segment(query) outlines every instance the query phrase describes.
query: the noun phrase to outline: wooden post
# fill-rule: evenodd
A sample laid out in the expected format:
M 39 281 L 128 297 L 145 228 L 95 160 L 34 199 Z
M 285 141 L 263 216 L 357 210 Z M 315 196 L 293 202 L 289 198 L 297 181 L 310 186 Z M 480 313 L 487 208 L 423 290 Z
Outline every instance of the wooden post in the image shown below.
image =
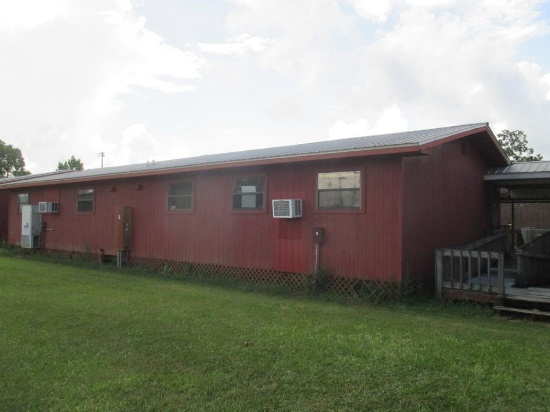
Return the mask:
M 459 287 L 462 291 L 463 287 L 463 270 L 464 272 L 463 265 L 463 250 L 459 251 Z
M 472 253 L 471 251 L 467 251 L 468 263 L 468 289 L 471 290 L 472 290 Z
M 454 263 L 453 260 L 454 252 L 453 250 L 449 250 L 449 267 L 448 265 L 449 270 L 448 277 L 449 275 L 450 288 L 453 289 L 454 289 L 454 266 L 453 268 Z
M 505 290 L 504 269 L 504 253 L 500 252 L 499 254 L 498 252 L 498 272 L 499 292 L 498 290 L 499 298 L 502 304 L 503 304 L 505 299 Z
M 491 280 L 491 252 L 489 251 L 490 252 L 485 252 L 487 257 L 487 275 L 488 287 L 488 291 L 491 292 L 493 291 L 493 288 Z
M 443 252 L 441 249 L 437 249 L 439 250 L 436 250 L 436 295 L 438 299 L 442 299 L 443 295 Z
M 481 280 L 482 274 L 482 255 L 481 251 L 477 251 L 477 276 L 479 280 Z M 478 282 L 478 290 L 481 291 L 482 289 L 482 281 Z

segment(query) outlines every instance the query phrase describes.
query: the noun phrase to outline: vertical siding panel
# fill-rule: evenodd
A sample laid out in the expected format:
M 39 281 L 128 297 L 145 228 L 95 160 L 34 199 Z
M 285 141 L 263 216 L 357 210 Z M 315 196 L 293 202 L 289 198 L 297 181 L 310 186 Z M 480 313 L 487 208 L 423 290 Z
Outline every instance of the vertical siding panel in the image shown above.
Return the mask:
M 304 209 L 302 218 L 292 219 L 273 219 L 271 213 L 268 215 L 272 222 L 272 233 L 270 237 L 273 243 L 272 247 L 274 252 L 272 265 L 276 270 L 296 272 L 307 272 L 308 268 L 305 259 L 305 250 L 307 240 L 304 235 L 304 229 L 310 217 L 310 213 L 307 208 L 308 200 L 308 196 L 304 189 L 304 173 L 303 168 L 292 166 L 286 166 L 273 168 L 271 175 L 272 184 L 269 202 L 274 199 L 299 198 L 303 200 Z
M 397 280 L 400 274 L 396 272 L 399 268 L 401 249 L 395 250 L 398 244 L 400 213 L 401 204 L 396 194 L 400 189 L 398 178 L 401 172 L 399 166 L 399 159 L 382 161 L 378 160 L 368 161 L 366 168 L 366 192 L 367 236 L 366 240 L 367 246 L 365 256 L 366 273 L 368 278 L 379 280 L 386 279 Z
M 370 274 L 373 279 L 378 279 L 380 275 L 380 270 L 383 269 L 382 264 L 382 255 L 378 252 L 381 241 L 381 229 L 380 231 L 381 213 L 384 206 L 382 193 L 380 189 L 380 185 L 383 185 L 383 176 L 380 176 L 378 164 L 372 164 L 370 169 L 372 172 L 372 178 L 371 195 L 372 205 L 370 213 L 371 219 L 371 230 L 373 234 L 372 244 L 368 252 L 373 261 L 373 273 Z
M 76 214 L 76 191 L 91 185 L 64 185 L 59 187 L 60 212 L 58 216 L 50 216 L 53 233 L 48 232 L 48 248 L 71 250 L 106 248 L 112 247 L 114 210 L 115 206 L 129 206 L 133 208 L 134 220 L 132 248 L 132 256 L 139 257 L 173 259 L 230 266 L 260 268 L 303 273 L 312 271 L 315 263 L 315 244 L 313 238 L 313 227 L 320 226 L 326 228 L 326 242 L 321 245 L 320 265 L 331 269 L 333 275 L 374 279 L 395 276 L 400 264 L 401 246 L 397 252 L 395 247 L 400 226 L 400 159 L 348 159 L 335 161 L 199 172 L 172 176 L 126 179 L 93 184 L 96 191 L 96 212 L 91 215 Z M 364 210 L 338 213 L 320 212 L 316 210 L 316 172 L 326 170 L 364 170 L 362 185 Z M 267 178 L 266 211 L 259 213 L 239 213 L 232 210 L 232 177 L 262 173 Z M 194 213 L 177 213 L 166 211 L 167 184 L 187 177 L 194 181 Z M 271 212 L 271 200 L 277 198 L 301 198 L 304 206 L 303 217 L 298 219 L 273 219 Z M 31 200 L 43 194 L 37 189 L 31 189 Z M 15 229 L 10 216 L 10 232 L 20 232 L 20 225 Z M 138 184 L 142 184 L 142 190 L 134 189 Z M 16 201 L 12 195 L 10 206 Z M 109 191 L 113 185 L 117 191 Z
M 5 191 L 0 191 L 0 239 L 6 239 L 8 235 L 8 228 L 9 206 L 9 202 L 10 196 L 9 192 Z
M 392 240 L 392 271 L 395 276 L 399 276 L 397 280 L 403 280 L 402 278 L 404 274 L 402 250 L 403 250 L 403 175 L 402 160 L 396 164 L 396 167 L 392 187 L 394 188 L 393 193 L 393 204 L 395 208 L 396 217 L 392 220 L 392 232 L 394 236 Z
M 373 223 L 375 236 L 373 248 L 375 264 L 375 271 L 374 275 L 375 279 L 379 279 L 383 277 L 382 271 L 385 271 L 384 264 L 384 254 L 379 252 L 383 249 L 384 238 L 383 221 L 383 213 L 386 206 L 383 189 L 386 186 L 384 176 L 381 172 L 379 165 L 375 165 L 376 175 L 376 181 L 377 179 L 375 195 L 374 219 Z
M 403 243 L 404 264 L 414 277 L 431 277 L 433 273 L 434 250 L 443 247 L 463 245 L 484 236 L 487 230 L 487 207 L 486 194 L 483 182 L 483 176 L 489 166 L 469 140 L 465 138 L 466 152 L 462 153 L 462 141 L 457 141 L 434 148 L 429 156 L 417 158 L 407 158 L 403 160 L 404 176 L 404 224 Z

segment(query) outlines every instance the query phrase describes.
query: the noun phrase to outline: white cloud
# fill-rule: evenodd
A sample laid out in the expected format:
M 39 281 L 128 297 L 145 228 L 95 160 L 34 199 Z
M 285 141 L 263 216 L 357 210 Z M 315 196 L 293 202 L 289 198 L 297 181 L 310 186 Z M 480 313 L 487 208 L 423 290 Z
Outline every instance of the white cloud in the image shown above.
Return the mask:
M 545 84 L 546 84 L 547 93 L 546 95 L 546 99 L 549 100 L 550 100 L 550 73 L 547 74 L 541 77 L 541 82 Z
M 182 84 L 180 80 L 200 78 L 200 72 L 204 67 L 204 61 L 198 56 L 188 51 L 184 51 L 165 43 L 161 37 L 145 27 L 146 18 L 134 14 L 132 9 L 109 10 L 102 13 L 105 22 L 112 26 L 113 33 L 120 49 L 129 59 L 120 67 L 122 76 L 118 76 L 120 90 L 115 92 L 123 92 L 127 86 L 138 86 L 158 90 L 165 93 L 180 92 L 187 92 L 195 88 L 187 84 Z
M 540 65 L 530 62 L 522 61 L 517 63 L 517 68 L 518 66 L 520 73 L 524 76 L 526 82 L 530 84 L 533 88 L 532 93 L 540 93 L 540 95 L 546 97 L 546 99 L 550 99 L 550 92 L 549 88 L 550 82 L 550 73 L 543 75 L 541 73 L 541 69 Z M 537 83 L 540 87 L 536 88 Z
M 91 148 L 93 152 L 89 159 L 85 164 L 86 168 L 96 168 L 101 166 L 100 152 L 104 154 L 104 167 L 129 164 L 144 163 L 148 161 L 161 160 L 159 153 L 160 148 L 158 142 L 143 123 L 134 123 L 125 127 L 119 138 L 115 140 L 106 138 L 100 134 L 96 134 L 89 139 Z
M 525 131 L 536 150 L 550 156 L 547 125 L 550 117 L 550 68 L 541 46 L 548 37 L 548 24 L 539 11 L 548 4 L 541 0 L 503 0 L 497 4 L 489 0 L 277 0 L 213 0 L 209 2 L 141 2 L 122 0 L 37 1 L 34 10 L 28 0 L 21 0 L 27 10 L 12 11 L 0 4 L 0 53 L 3 57 L 0 79 L 0 138 L 22 149 L 33 172 L 46 171 L 73 154 L 89 167 L 100 164 L 96 152 L 106 151 L 105 165 L 260 147 L 483 121 Z M 32 17 L 42 4 L 52 7 Z
M 483 90 L 483 84 L 481 83 L 476 83 L 478 84 L 473 84 L 468 90 L 467 95 L 466 102 L 471 104 L 475 101 L 476 95 L 480 94 Z
M 96 154 L 102 152 L 110 152 L 115 150 L 117 146 L 115 144 L 105 140 L 101 134 L 97 133 L 89 138 L 91 148 Z
M 456 1 L 452 0 L 405 0 L 408 4 L 414 7 L 420 7 L 430 9 L 439 8 L 452 5 Z
M 368 20 L 372 19 L 381 22 L 385 22 L 392 7 L 392 0 L 379 0 L 375 1 L 369 0 L 347 0 L 358 14 L 361 17 Z
M 20 0 L 16 1 L 8 1 L 0 7 L 0 30 L 24 30 L 31 29 L 35 27 L 52 21 L 66 12 L 68 0 Z
M 264 50 L 275 42 L 271 39 L 267 39 L 256 36 L 250 36 L 246 34 L 243 34 L 234 39 L 230 39 L 225 43 L 207 44 L 209 43 L 199 43 L 198 47 L 202 52 L 216 54 L 240 54 L 248 52 L 259 52 Z
M 0 25 L 0 54 L 4 56 L 0 81 L 0 111 L 4 120 L 0 125 L 0 137 L 22 149 L 29 167 L 37 167 L 39 171 L 53 170 L 58 161 L 74 155 L 82 159 L 87 167 L 96 163 L 95 154 L 113 145 L 125 128 L 119 116 L 125 112 L 124 99 L 132 95 L 140 96 L 146 91 L 174 94 L 188 92 L 197 88 L 191 82 L 201 78 L 205 65 L 204 59 L 191 51 L 180 49 L 167 43 L 157 34 L 147 28 L 145 18 L 136 14 L 128 0 L 100 1 L 89 0 L 77 2 L 22 2 L 28 13 L 18 7 L 14 10 L 12 5 L 18 3 L 0 4 L 0 16 L 15 16 L 12 26 Z M 103 136 L 102 147 L 97 147 L 97 138 L 91 136 Z M 41 11 L 45 8 L 47 12 L 35 18 L 35 10 Z M 8 19 L 0 17 L 0 23 Z M 70 136 L 66 140 L 59 136 Z
M 127 158 L 125 163 L 139 163 L 154 160 L 155 153 L 157 148 L 157 142 L 149 132 L 144 124 L 138 123 L 127 126 L 122 135 L 121 146 L 121 151 Z
M 228 14 L 227 23 L 229 33 L 245 33 L 273 39 L 275 43 L 261 54 L 258 62 L 266 78 L 276 79 L 273 89 L 264 83 L 265 96 L 253 93 L 260 108 L 283 122 L 290 120 L 324 124 L 330 138 L 466 123 L 487 121 L 497 124 L 514 124 L 513 128 L 525 129 L 539 145 L 542 141 L 534 137 L 543 133 L 544 124 L 550 115 L 547 98 L 548 92 L 546 78 L 531 71 L 528 75 L 517 67 L 516 58 L 519 47 L 532 39 L 548 34 L 548 22 L 540 19 L 538 8 L 542 1 L 505 0 L 500 4 L 487 0 L 391 0 L 375 2 L 357 0 L 285 1 L 275 2 L 260 0 L 234 2 L 239 5 Z M 544 143 L 550 153 L 550 144 Z
M 353 17 L 345 13 L 337 0 L 282 0 L 275 2 L 268 0 L 260 0 L 253 2 L 237 2 L 242 6 L 229 13 L 227 20 L 228 29 L 230 33 L 263 33 L 275 43 L 262 54 L 259 61 L 263 70 L 273 70 L 282 76 L 291 76 L 298 80 L 300 87 L 309 88 L 322 81 L 327 72 L 334 62 L 334 58 L 337 53 L 338 44 L 334 40 L 334 36 L 345 36 L 350 33 L 353 22 Z
M 369 130 L 369 123 L 367 119 L 362 118 L 348 123 L 341 120 L 339 120 L 332 125 L 329 129 L 329 134 L 332 139 L 339 139 L 353 137 L 358 137 L 367 135 Z
M 397 105 L 390 106 L 392 107 L 384 109 L 380 115 L 376 120 L 373 127 L 369 127 L 369 121 L 363 118 L 347 123 L 341 120 L 339 120 L 332 125 L 329 129 L 329 136 L 334 139 L 375 135 L 405 131 L 408 129 L 408 122 L 403 116 L 403 114 Z
M 402 112 L 397 105 L 394 105 L 384 110 L 378 119 L 372 131 L 375 134 L 380 134 L 391 133 L 395 132 L 404 131 L 408 129 L 408 122 L 404 117 Z

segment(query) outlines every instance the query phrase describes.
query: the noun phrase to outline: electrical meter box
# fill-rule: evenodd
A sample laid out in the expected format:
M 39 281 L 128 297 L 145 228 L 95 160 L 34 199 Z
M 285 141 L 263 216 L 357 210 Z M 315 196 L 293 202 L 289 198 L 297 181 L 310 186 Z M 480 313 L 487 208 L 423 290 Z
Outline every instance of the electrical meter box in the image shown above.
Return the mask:
M 115 207 L 114 238 L 114 249 L 118 251 L 131 250 L 132 232 L 132 208 L 125 206 L 121 206 L 119 207 Z
M 313 230 L 313 235 L 315 243 L 316 243 L 320 244 L 324 242 L 325 238 L 325 228 L 321 227 L 314 227 Z
M 41 216 L 37 205 L 23 205 L 21 211 L 22 220 L 21 241 L 21 248 L 38 248 L 40 245 L 41 223 Z

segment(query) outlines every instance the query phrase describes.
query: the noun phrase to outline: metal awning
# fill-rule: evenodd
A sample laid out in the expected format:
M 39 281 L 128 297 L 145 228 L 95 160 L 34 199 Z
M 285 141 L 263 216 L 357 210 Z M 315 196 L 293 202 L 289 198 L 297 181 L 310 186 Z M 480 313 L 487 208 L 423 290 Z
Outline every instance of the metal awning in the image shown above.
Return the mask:
M 550 161 L 538 161 L 534 162 L 525 162 L 515 163 L 508 166 L 490 169 L 484 176 L 484 180 L 498 186 L 514 185 L 541 186 L 550 185 Z
M 499 188 L 500 202 L 523 202 L 527 203 L 550 202 L 550 161 L 538 161 L 534 162 L 524 162 L 512 164 L 508 166 L 490 169 L 484 176 L 484 180 L 493 186 Z

